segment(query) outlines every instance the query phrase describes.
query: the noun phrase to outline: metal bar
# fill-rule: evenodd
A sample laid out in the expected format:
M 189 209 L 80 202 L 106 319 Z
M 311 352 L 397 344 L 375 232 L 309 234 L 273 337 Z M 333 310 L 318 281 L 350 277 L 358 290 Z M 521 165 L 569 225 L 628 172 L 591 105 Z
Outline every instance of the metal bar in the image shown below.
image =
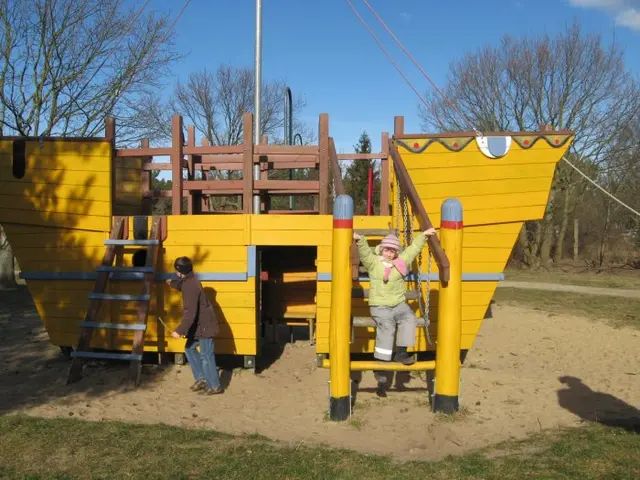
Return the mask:
M 262 0 L 256 0 L 256 16 L 255 39 L 255 97 L 254 102 L 255 120 L 253 145 L 257 145 L 260 143 L 261 129 L 261 100 L 262 66 Z M 260 214 L 260 195 L 253 195 L 253 214 Z M 253 165 L 253 180 L 256 181 L 260 179 L 260 169 L 259 165 Z M 246 210 L 249 205 L 245 205 Z

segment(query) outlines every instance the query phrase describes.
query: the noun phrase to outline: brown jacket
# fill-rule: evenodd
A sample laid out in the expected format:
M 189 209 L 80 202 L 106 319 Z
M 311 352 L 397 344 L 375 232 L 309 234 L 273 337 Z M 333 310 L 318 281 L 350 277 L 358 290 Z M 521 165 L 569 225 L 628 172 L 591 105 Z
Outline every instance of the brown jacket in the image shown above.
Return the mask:
M 201 284 L 193 272 L 180 279 L 171 281 L 170 286 L 182 292 L 183 302 L 183 318 L 181 323 L 175 330 L 179 335 L 194 339 L 207 338 L 212 338 L 218 333 L 219 327 L 213 306 L 205 294 Z

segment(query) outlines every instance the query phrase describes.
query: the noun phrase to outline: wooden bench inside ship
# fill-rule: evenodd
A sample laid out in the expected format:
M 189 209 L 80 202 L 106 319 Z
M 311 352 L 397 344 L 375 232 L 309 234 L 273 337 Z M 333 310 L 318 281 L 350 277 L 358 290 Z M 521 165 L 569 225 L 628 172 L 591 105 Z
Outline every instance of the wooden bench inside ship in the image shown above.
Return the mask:
M 195 126 L 188 126 L 185 135 L 182 115 L 172 117 L 172 143 L 170 147 L 150 148 L 148 139 L 143 139 L 139 148 L 115 149 L 118 166 L 139 169 L 141 188 L 136 193 L 115 188 L 120 215 L 152 215 L 154 199 L 171 198 L 171 212 L 162 212 L 174 215 L 231 214 L 253 214 L 253 195 L 260 198 L 260 214 L 330 214 L 333 196 L 344 191 L 340 161 L 379 160 L 380 176 L 379 204 L 374 210 L 377 215 L 389 215 L 389 135 L 383 132 L 381 140 L 382 152 L 366 154 L 337 154 L 333 138 L 329 136 L 329 118 L 326 113 L 319 116 L 317 145 L 288 145 L 270 144 L 266 136 L 261 137 L 260 144 L 254 145 L 253 115 L 248 113 L 243 116 L 243 143 L 236 145 L 212 145 L 205 139 L 197 146 Z M 291 342 L 294 327 L 308 327 L 310 343 L 315 341 L 317 262 L 315 248 L 294 255 L 284 252 L 297 247 L 284 247 L 277 253 L 278 247 L 271 247 L 269 258 L 261 256 L 262 337 L 268 332 L 272 341 L 278 342 L 277 330 L 280 325 L 288 327 Z M 172 184 L 170 191 L 151 188 L 153 171 L 171 171 Z M 358 277 L 358 256 L 355 244 L 351 254 L 354 278 Z M 115 185 L 121 185 L 126 178 L 116 178 Z M 254 167 L 259 169 L 259 179 L 254 179 Z M 362 232 L 375 235 L 387 232 Z M 140 212 L 140 193 L 143 198 Z

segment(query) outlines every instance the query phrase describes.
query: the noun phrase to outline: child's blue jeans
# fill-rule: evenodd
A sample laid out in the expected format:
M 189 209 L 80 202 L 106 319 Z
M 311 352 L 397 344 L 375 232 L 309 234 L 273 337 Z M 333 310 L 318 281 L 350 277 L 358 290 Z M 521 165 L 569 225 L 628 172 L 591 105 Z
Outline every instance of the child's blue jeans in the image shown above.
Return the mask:
M 185 354 L 192 370 L 193 375 L 196 381 L 205 380 L 210 388 L 220 388 L 220 381 L 214 354 L 214 343 L 213 338 L 204 338 L 202 339 L 188 339 L 185 348 Z M 195 348 L 200 347 L 200 352 Z

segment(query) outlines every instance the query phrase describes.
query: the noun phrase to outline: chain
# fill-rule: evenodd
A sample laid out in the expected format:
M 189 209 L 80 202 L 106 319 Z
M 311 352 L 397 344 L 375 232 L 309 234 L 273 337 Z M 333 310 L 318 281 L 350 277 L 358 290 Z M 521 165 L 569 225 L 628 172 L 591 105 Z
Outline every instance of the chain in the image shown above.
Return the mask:
M 418 270 L 416 274 L 416 284 L 418 296 L 419 308 L 424 319 L 425 323 L 425 332 L 428 345 L 433 346 L 429 331 L 430 321 L 430 285 L 431 269 L 432 257 L 430 248 L 428 253 L 427 278 L 427 286 L 426 305 L 422 290 L 421 268 L 422 266 L 422 250 L 418 256 Z M 396 234 L 399 238 L 400 225 L 400 211 L 402 211 L 404 230 L 404 243 L 405 247 L 413 242 L 413 214 L 409 215 L 406 195 L 401 195 L 399 180 L 396 175 L 396 186 L 398 211 L 396 217 Z

